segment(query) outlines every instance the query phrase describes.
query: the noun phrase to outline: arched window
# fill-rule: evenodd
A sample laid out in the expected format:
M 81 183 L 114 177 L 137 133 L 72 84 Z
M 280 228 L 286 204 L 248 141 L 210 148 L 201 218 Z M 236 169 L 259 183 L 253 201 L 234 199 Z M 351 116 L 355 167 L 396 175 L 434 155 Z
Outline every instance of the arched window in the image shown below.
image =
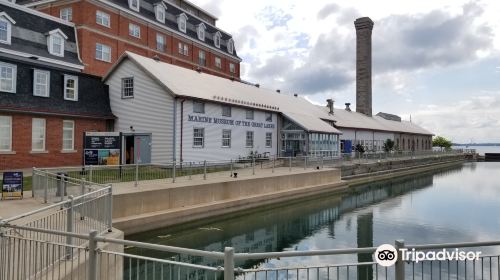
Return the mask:
M 227 49 L 230 54 L 233 54 L 234 50 L 234 42 L 232 38 L 228 40 L 227 45 Z
M 155 4 L 154 10 L 155 8 L 155 14 L 156 20 L 162 23 L 165 23 L 165 11 L 166 9 L 163 3 L 164 2 L 160 2 L 160 3 Z
M 197 26 L 197 35 L 199 40 L 204 41 L 205 39 L 205 32 L 206 26 L 202 23 Z
M 187 27 L 187 18 L 186 14 L 182 13 L 183 14 L 178 15 L 177 20 L 178 25 L 178 29 L 182 32 L 186 33 Z
M 140 10 L 140 0 L 130 0 L 128 1 L 129 7 L 129 8 L 135 11 L 139 12 Z
M 214 45 L 218 48 L 220 48 L 221 38 L 222 36 L 220 32 L 218 31 L 217 31 L 214 36 Z

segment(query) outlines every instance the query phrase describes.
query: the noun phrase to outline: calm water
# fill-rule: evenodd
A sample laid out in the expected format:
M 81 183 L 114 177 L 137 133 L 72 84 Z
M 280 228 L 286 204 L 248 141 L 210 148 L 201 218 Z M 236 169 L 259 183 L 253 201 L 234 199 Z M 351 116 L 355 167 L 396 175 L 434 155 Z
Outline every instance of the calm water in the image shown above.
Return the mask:
M 500 163 L 467 163 L 460 166 L 414 176 L 362 186 L 344 195 L 330 196 L 246 214 L 234 217 L 222 217 L 216 220 L 164 229 L 128 237 L 134 240 L 214 251 L 222 251 L 225 246 L 233 246 L 237 252 L 254 252 L 343 248 L 375 246 L 385 243 L 393 243 L 397 239 L 404 239 L 407 244 L 456 242 L 469 241 L 500 240 Z M 323 264 L 335 262 L 364 261 L 371 261 L 371 256 L 358 255 L 341 257 L 321 257 L 304 259 L 292 258 L 277 260 L 265 260 L 236 264 L 245 267 L 269 267 L 298 264 Z M 167 254 L 130 248 L 129 252 L 164 258 L 173 257 Z M 195 262 L 213 265 L 221 265 L 213 261 L 200 258 Z
M 458 149 L 475 149 L 478 154 L 483 155 L 486 153 L 500 153 L 500 146 L 468 146 L 470 147 L 462 146 L 455 146 L 451 148 Z

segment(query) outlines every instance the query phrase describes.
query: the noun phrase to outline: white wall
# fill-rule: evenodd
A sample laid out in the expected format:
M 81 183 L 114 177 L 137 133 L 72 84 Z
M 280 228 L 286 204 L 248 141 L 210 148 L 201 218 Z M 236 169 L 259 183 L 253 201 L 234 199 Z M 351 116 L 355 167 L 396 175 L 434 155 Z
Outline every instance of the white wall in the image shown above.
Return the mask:
M 277 148 L 278 127 L 277 122 L 277 114 L 273 113 L 272 122 L 265 121 L 265 111 L 254 110 L 254 120 L 246 120 L 246 108 L 231 106 L 231 117 L 222 117 L 222 104 L 213 102 L 205 102 L 205 114 L 193 113 L 193 99 L 186 99 L 183 103 L 182 154 L 182 161 L 223 160 L 236 159 L 240 157 L 247 157 L 251 151 L 256 151 L 261 154 L 267 152 L 272 156 L 276 154 Z M 181 160 L 180 156 L 181 126 L 181 98 L 177 102 L 176 142 L 177 152 L 176 156 L 177 160 Z M 193 147 L 193 128 L 205 128 L 205 144 L 203 148 Z M 231 148 L 222 147 L 222 129 L 227 129 L 231 130 Z M 246 131 L 254 131 L 254 147 L 250 148 L 246 147 Z M 212 123 L 189 121 L 189 115 L 194 116 L 199 116 L 212 118 Z M 236 125 L 237 121 L 253 122 L 269 126 L 273 128 L 256 127 L 240 125 Z M 217 124 L 213 123 L 213 118 L 217 118 L 229 120 L 233 120 L 236 124 Z M 270 148 L 265 146 L 265 140 L 266 132 L 272 132 L 272 145 Z
M 151 162 L 164 162 L 173 160 L 173 97 L 169 94 L 155 81 L 147 75 L 133 63 L 126 59 L 115 71 L 106 82 L 109 86 L 109 91 L 111 107 L 113 113 L 117 118 L 115 125 L 115 131 L 127 133 L 131 133 L 130 127 L 133 126 L 135 133 L 151 133 L 152 137 Z M 134 77 L 134 98 L 123 99 L 121 92 L 121 79 L 126 77 Z

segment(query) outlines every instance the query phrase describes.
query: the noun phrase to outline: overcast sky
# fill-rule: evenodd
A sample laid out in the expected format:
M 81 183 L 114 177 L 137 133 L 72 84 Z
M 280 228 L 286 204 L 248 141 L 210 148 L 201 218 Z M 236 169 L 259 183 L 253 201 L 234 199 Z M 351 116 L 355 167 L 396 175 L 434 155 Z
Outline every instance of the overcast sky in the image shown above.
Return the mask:
M 373 113 L 384 112 L 397 114 L 422 126 L 437 134 L 450 138 L 456 142 L 500 142 L 500 0 L 479 1 L 439 0 L 426 1 L 418 0 L 393 1 L 353 0 L 346 1 L 262 0 L 243 1 L 227 0 L 192 0 L 197 4 L 219 17 L 218 27 L 234 35 L 237 53 L 242 59 L 242 78 L 265 87 L 298 94 L 317 104 L 325 104 L 326 98 L 334 98 L 337 108 L 344 108 L 344 103 L 351 102 L 355 109 L 355 38 L 354 19 L 363 16 L 370 16 L 375 23 L 373 34 Z

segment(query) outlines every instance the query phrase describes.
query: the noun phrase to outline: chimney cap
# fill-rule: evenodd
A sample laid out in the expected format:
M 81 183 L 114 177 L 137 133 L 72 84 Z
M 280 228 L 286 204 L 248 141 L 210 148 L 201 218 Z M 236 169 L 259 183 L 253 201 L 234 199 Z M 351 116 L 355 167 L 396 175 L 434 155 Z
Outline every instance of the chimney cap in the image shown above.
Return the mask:
M 373 29 L 374 23 L 369 17 L 362 17 L 355 20 L 354 23 L 356 30 L 363 29 Z
M 255 87 L 260 88 L 260 84 L 258 82 L 257 84 L 256 82 Z
M 346 108 L 345 109 L 345 110 L 350 112 L 351 111 L 350 107 L 351 103 L 345 103 Z

